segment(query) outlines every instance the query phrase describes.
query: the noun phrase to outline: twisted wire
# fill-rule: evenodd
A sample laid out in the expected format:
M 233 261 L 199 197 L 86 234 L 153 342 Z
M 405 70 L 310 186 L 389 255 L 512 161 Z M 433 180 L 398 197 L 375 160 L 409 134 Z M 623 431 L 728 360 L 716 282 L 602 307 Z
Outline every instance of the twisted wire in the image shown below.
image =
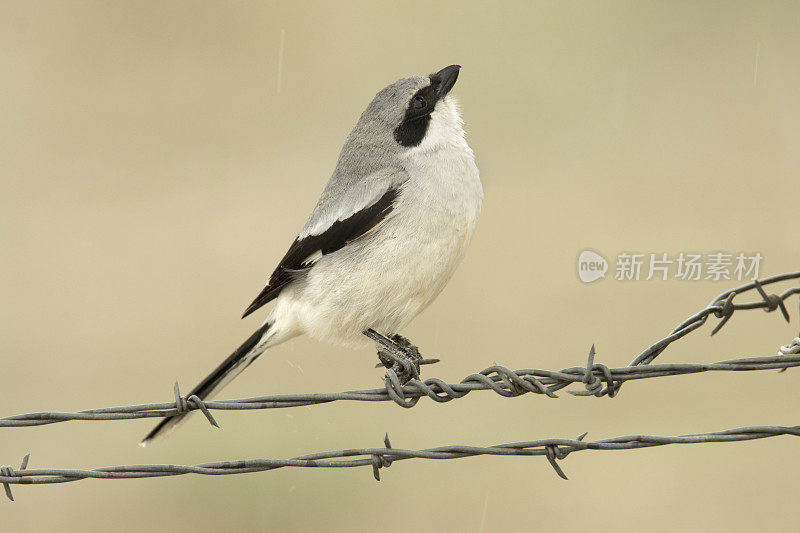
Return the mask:
M 779 308 L 785 321 L 790 322 L 790 318 L 784 302 L 794 294 L 800 294 L 800 287 L 792 287 L 779 294 L 767 294 L 764 287 L 772 284 L 790 280 L 800 279 L 800 271 L 777 275 L 754 281 L 724 292 L 716 297 L 703 309 L 694 314 L 685 320 L 670 332 L 667 336 L 650 346 L 632 360 L 629 366 L 636 366 L 650 363 L 672 343 L 704 325 L 709 316 L 713 314 L 717 318 L 722 319 L 711 331 L 712 336 L 719 332 L 728 322 L 736 311 L 743 310 L 762 309 L 767 312 L 772 312 Z M 758 291 L 761 300 L 745 303 L 733 303 L 734 298 L 754 290 Z
M 25 457 L 19 470 L 6 466 L 0 467 L 0 481 L 5 487 L 7 496 L 13 501 L 10 485 L 17 484 L 33 485 L 72 482 L 85 479 L 125 479 L 161 477 L 190 474 L 203 475 L 229 475 L 269 471 L 282 468 L 348 468 L 371 467 L 376 480 L 380 481 L 380 470 L 388 467 L 399 461 L 412 459 L 449 460 L 485 455 L 498 456 L 544 456 L 560 478 L 568 479 L 558 462 L 575 452 L 590 450 L 601 451 L 628 450 L 677 444 L 688 444 L 738 442 L 781 436 L 800 436 L 800 426 L 749 426 L 720 431 L 676 436 L 631 435 L 585 442 L 586 432 L 575 439 L 553 438 L 486 446 L 451 445 L 417 450 L 393 448 L 386 434 L 383 448 L 349 449 L 314 453 L 287 459 L 251 459 L 205 463 L 194 465 L 156 464 L 112 466 L 88 470 L 52 468 L 27 469 L 29 455 Z

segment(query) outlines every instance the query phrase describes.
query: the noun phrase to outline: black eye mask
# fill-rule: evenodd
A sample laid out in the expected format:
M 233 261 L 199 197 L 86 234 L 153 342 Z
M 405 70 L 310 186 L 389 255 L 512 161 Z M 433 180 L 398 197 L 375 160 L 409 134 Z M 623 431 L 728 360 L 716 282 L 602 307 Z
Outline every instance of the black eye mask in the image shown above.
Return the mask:
M 445 97 L 453 87 L 458 77 L 460 65 L 451 65 L 430 76 L 430 85 L 417 91 L 410 101 L 402 122 L 394 131 L 394 137 L 400 145 L 408 147 L 420 145 L 427 131 L 431 115 L 437 102 Z
M 402 122 L 394 131 L 394 137 L 400 145 L 408 147 L 420 145 L 427 131 L 431 115 L 439 98 L 436 90 L 439 83 L 432 78 L 432 84 L 419 90 L 410 101 Z

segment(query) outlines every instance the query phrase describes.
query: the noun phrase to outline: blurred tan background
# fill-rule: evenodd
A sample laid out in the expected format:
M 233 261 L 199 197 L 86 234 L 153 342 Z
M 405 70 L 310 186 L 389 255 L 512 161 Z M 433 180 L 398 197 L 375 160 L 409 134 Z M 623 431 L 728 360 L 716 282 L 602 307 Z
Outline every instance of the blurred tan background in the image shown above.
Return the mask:
M 482 8 L 444 0 L 431 3 L 189 2 L 3 2 L 0 6 L 0 365 L 0 415 L 170 400 L 176 378 L 186 392 L 255 328 L 260 317 L 238 320 L 294 237 L 333 169 L 343 139 L 375 92 L 395 79 L 459 63 L 464 67 L 456 88 L 486 190 L 485 210 L 467 258 L 442 296 L 404 332 L 428 354 L 444 359 L 425 373 L 454 382 L 491 364 L 556 369 L 581 364 L 593 342 L 600 362 L 619 367 L 737 281 L 579 282 L 574 263 L 587 246 L 612 258 L 619 252 L 762 252 L 764 276 L 800 268 L 797 220 L 800 161 L 800 8 L 790 3 L 521 2 Z M 376 484 L 369 470 L 286 470 L 240 476 L 82 482 L 54 486 L 14 487 L 17 503 L 1 502 L 3 526 L 10 531 L 114 529 L 136 531 L 443 529 L 487 531 L 516 527 L 569 531 L 612 524 L 615 530 L 789 530 L 795 528 L 799 440 L 780 437 L 759 442 L 574 454 L 562 463 L 571 481 L 558 479 L 544 458 L 488 458 L 396 464 Z M 90 422 L 1 431 L 0 463 L 16 465 L 30 451 L 32 467 L 94 468 L 107 465 L 288 457 L 321 450 L 378 446 L 387 430 L 395 447 L 418 448 L 449 444 L 485 445 L 583 433 L 594 439 L 638 433 L 681 434 L 760 424 L 797 425 L 797 371 L 680 377 L 630 384 L 617 399 L 526 396 L 508 400 L 484 391 L 442 406 L 425 400 L 409 411 L 392 404 L 338 404 L 288 410 L 217 414 L 222 431 L 195 417 L 171 438 L 143 450 L 135 445 L 155 421 Z M 381 386 L 374 352 L 345 350 L 298 338 L 267 353 L 221 395 L 227 398 L 291 392 L 330 392 Z M 719 336 L 708 338 L 711 324 L 663 354 L 662 362 L 708 362 L 746 355 L 770 355 L 798 333 L 797 303 L 792 300 L 793 325 L 759 311 L 737 314 Z M 279 51 L 282 29 L 286 31 L 279 82 Z

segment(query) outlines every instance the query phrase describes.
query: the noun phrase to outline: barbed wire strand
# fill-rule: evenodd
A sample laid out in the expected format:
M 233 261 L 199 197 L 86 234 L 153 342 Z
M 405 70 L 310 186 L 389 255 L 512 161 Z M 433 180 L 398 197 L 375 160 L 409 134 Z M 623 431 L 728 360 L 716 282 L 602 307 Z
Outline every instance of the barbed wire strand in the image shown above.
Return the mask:
M 591 349 L 587 366 L 567 368 L 559 371 L 532 369 L 522 369 L 514 371 L 499 365 L 493 365 L 476 374 L 471 374 L 458 383 L 448 384 L 437 378 L 430 378 L 423 381 L 413 380 L 403 385 L 391 382 L 389 388 L 373 389 L 335 393 L 317 393 L 274 395 L 230 400 L 208 401 L 182 397 L 176 383 L 175 390 L 177 401 L 93 409 L 77 412 L 43 412 L 15 415 L 0 419 L 0 427 L 29 427 L 76 420 L 85 421 L 121 420 L 171 416 L 194 410 L 201 410 L 212 425 L 219 427 L 209 410 L 253 410 L 297 407 L 343 401 L 393 401 L 406 408 L 412 407 L 424 396 L 440 404 L 461 398 L 473 391 L 490 390 L 504 397 L 515 397 L 529 393 L 556 397 L 555 391 L 574 384 L 584 385 L 585 390 L 567 392 L 577 396 L 601 396 L 607 392 L 609 383 L 620 384 L 627 381 L 719 371 L 752 371 L 800 367 L 800 355 L 797 344 L 790 344 L 780 349 L 787 353 L 773 356 L 734 359 L 707 364 L 679 363 L 645 365 L 633 367 L 610 368 L 594 362 L 595 351 Z
M 679 325 L 667 336 L 649 347 L 631 361 L 630 366 L 650 363 L 659 355 L 673 342 L 704 325 L 708 317 L 712 314 L 721 319 L 711 332 L 712 336 L 719 332 L 724 325 L 729 321 L 735 311 L 742 310 L 762 309 L 769 313 L 779 308 L 786 322 L 791 322 L 784 301 L 794 294 L 800 294 L 800 287 L 793 287 L 780 294 L 767 294 L 763 287 L 776 283 L 789 280 L 800 279 L 800 271 L 796 271 L 773 276 L 760 280 L 756 280 L 725 292 L 716 297 L 703 309 L 688 318 Z M 738 304 L 733 302 L 734 298 L 755 289 L 761 297 L 760 301 Z
M 348 449 L 314 453 L 288 459 L 252 459 L 204 463 L 195 465 L 158 464 L 113 466 L 89 470 L 75 469 L 28 469 L 29 454 L 25 456 L 19 470 L 6 466 L 0 467 L 0 481 L 4 486 L 8 497 L 13 501 L 10 484 L 46 484 L 72 482 L 84 479 L 127 479 L 161 477 L 190 474 L 207 475 L 226 475 L 261 472 L 284 468 L 345 468 L 372 467 L 374 478 L 380 482 L 380 469 L 390 467 L 394 462 L 411 459 L 446 460 L 486 455 L 497 456 L 545 456 L 560 478 L 568 479 L 557 461 L 566 458 L 570 453 L 588 450 L 628 450 L 676 444 L 692 444 L 748 441 L 785 435 L 800 436 L 800 426 L 750 426 L 714 432 L 675 436 L 633 435 L 593 441 L 584 441 L 586 433 L 574 439 L 553 438 L 488 446 L 451 445 L 419 450 L 392 448 L 387 433 L 383 448 Z
M 153 403 L 85 410 L 78 412 L 38 412 L 0 418 L 0 427 L 23 427 L 43 425 L 73 420 L 118 420 L 172 416 L 199 409 L 214 427 L 219 427 L 209 410 L 243 410 L 297 407 L 340 401 L 392 401 L 405 408 L 413 407 L 424 396 L 441 403 L 464 397 L 474 390 L 491 390 L 504 397 L 514 397 L 529 393 L 556 397 L 556 392 L 575 383 L 582 383 L 586 391 L 568 391 L 579 396 L 615 396 L 625 381 L 716 371 L 746 371 L 776 369 L 782 370 L 800 365 L 800 356 L 794 343 L 781 347 L 778 356 L 742 358 L 707 364 L 675 364 L 655 365 L 651 362 L 672 343 L 702 326 L 711 314 L 722 319 L 711 333 L 716 334 L 737 310 L 763 309 L 768 312 L 780 309 L 787 320 L 789 315 L 784 302 L 794 294 L 800 294 L 800 287 L 793 287 L 780 294 L 767 294 L 763 287 L 775 283 L 800 278 L 800 270 L 754 281 L 723 293 L 715 298 L 710 304 L 684 321 L 665 338 L 652 345 L 625 367 L 611 369 L 602 364 L 594 364 L 595 346 L 591 348 L 586 366 L 566 368 L 560 371 L 525 369 L 514 371 L 500 365 L 493 365 L 454 384 L 448 384 L 439 378 L 413 379 L 403 385 L 392 368 L 387 371 L 383 388 L 333 393 L 313 393 L 264 396 L 234 400 L 204 401 L 196 396 L 182 397 L 177 382 L 174 387 L 175 401 L 170 403 Z M 734 296 L 753 290 L 757 290 L 762 300 L 748 303 L 733 303 Z M 385 355 L 402 364 L 406 362 L 387 350 Z

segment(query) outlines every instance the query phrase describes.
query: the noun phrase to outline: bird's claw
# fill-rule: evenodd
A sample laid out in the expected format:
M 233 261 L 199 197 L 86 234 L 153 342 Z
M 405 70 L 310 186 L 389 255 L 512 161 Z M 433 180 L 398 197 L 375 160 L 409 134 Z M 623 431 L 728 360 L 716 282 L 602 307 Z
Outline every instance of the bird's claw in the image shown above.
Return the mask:
M 382 365 L 388 369 L 392 369 L 395 373 L 402 384 L 406 383 L 413 379 L 418 379 L 420 375 L 420 363 L 423 359 L 417 346 L 413 345 L 408 339 L 398 334 L 394 334 L 388 338 L 398 350 L 394 351 L 382 346 L 378 348 L 377 354 Z

